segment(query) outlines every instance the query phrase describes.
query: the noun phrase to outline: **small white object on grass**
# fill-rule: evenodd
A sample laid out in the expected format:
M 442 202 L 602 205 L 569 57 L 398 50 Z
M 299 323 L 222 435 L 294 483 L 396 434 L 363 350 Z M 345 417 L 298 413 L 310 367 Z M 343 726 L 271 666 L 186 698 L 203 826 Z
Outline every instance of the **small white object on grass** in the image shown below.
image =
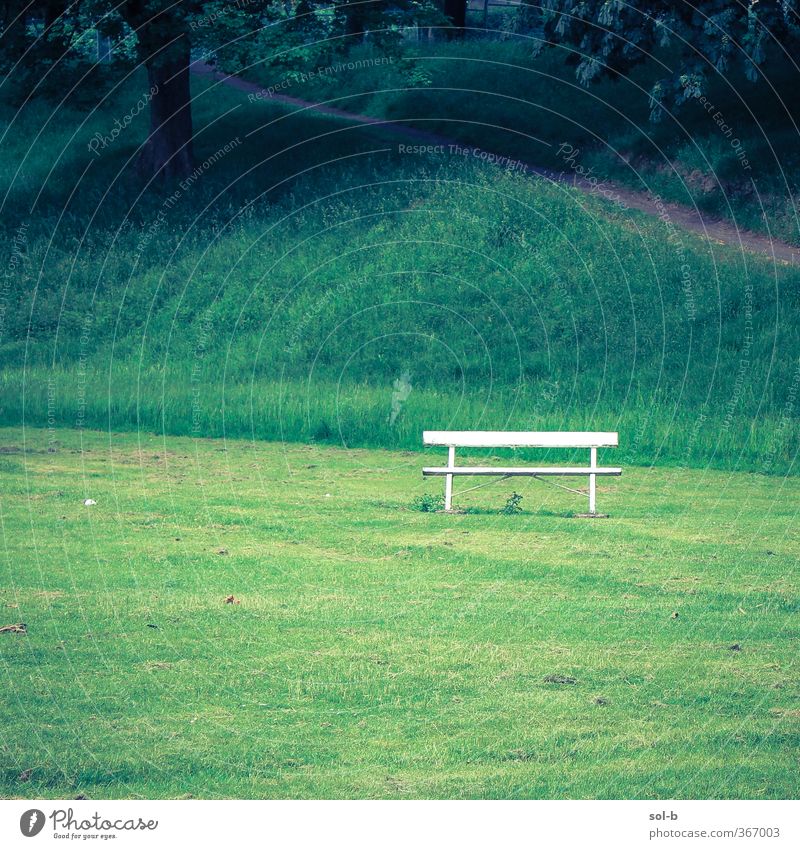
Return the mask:
M 92 506 L 97 504 L 96 500 L 90 499 L 85 499 L 84 504 L 84 506 Z

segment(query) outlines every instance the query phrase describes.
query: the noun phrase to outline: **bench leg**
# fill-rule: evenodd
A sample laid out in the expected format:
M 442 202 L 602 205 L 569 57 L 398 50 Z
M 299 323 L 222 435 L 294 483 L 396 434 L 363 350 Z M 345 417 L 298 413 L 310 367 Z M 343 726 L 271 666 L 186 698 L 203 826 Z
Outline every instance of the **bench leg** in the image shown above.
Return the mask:
M 589 514 L 596 514 L 596 474 L 589 474 Z M 597 449 L 594 447 L 590 448 L 591 453 L 590 468 L 596 468 L 597 464 Z
M 445 477 L 445 511 L 450 511 L 452 507 L 452 495 L 453 475 L 448 473 Z M 448 467 L 453 468 L 455 464 L 455 446 L 449 446 L 448 451 Z

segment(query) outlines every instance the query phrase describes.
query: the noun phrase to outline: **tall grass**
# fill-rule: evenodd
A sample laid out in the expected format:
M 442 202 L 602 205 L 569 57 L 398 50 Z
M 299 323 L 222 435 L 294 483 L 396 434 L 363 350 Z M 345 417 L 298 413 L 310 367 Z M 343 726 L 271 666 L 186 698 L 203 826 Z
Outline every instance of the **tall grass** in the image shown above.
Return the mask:
M 508 430 L 542 429 L 563 430 L 607 429 L 620 431 L 620 448 L 609 451 L 606 460 L 611 463 L 740 469 L 779 474 L 791 472 L 800 430 L 797 421 L 770 412 L 753 421 L 741 416 L 730 419 L 716 410 L 678 405 L 663 396 L 618 407 L 612 400 L 599 399 L 592 406 L 563 404 L 543 385 L 517 390 L 505 388 L 491 396 L 461 395 L 424 388 L 411 392 L 398 418 L 392 422 L 392 386 L 293 380 L 278 382 L 262 379 L 247 383 L 165 381 L 162 369 L 117 369 L 112 380 L 94 370 L 84 377 L 73 369 L 36 367 L 28 371 L 24 381 L 21 373 L 5 371 L 2 376 L 2 421 L 51 426 L 51 438 L 57 441 L 59 427 L 130 430 L 200 437 L 245 437 L 262 440 L 419 450 L 423 429 L 472 428 Z M 524 458 L 549 457 L 554 460 L 584 462 L 582 453 L 518 451 L 515 456 Z M 497 450 L 497 457 L 510 454 Z

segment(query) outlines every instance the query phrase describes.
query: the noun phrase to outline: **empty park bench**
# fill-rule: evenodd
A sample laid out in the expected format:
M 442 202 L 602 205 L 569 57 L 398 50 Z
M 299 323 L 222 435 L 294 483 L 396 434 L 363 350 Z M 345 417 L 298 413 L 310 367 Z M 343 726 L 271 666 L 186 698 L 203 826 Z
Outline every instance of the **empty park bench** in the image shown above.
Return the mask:
M 616 447 L 618 443 L 618 434 L 614 432 L 505 432 L 483 431 L 424 431 L 423 440 L 425 445 L 448 447 L 448 461 L 445 467 L 423 467 L 423 476 L 445 476 L 445 511 L 452 511 L 452 499 L 453 477 L 457 475 L 497 476 L 505 478 L 515 476 L 589 476 L 589 512 L 583 515 L 594 517 L 600 515 L 596 511 L 596 475 L 621 475 L 621 468 L 597 466 L 597 449 L 601 447 Z M 454 450 L 458 448 L 588 448 L 590 452 L 589 466 L 538 467 L 528 466 L 456 466 Z

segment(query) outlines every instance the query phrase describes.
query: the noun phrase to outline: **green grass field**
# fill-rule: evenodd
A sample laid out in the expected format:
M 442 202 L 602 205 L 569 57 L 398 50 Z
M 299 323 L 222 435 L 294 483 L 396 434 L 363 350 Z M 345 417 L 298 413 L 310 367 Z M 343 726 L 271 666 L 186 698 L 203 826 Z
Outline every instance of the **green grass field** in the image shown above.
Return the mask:
M 397 136 L 193 79 L 194 148 L 201 175 L 188 184 L 142 186 L 131 165 L 148 129 L 144 112 L 99 153 L 87 145 L 133 111 L 147 84 L 140 72 L 113 90 L 83 91 L 65 103 L 0 101 L 0 197 L 0 539 L 0 626 L 26 623 L 26 633 L 0 632 L 0 795 L 7 797 L 787 798 L 796 795 L 800 683 L 797 676 L 800 335 L 800 270 L 684 232 L 673 222 L 461 155 L 403 152 Z M 478 40 L 414 49 L 363 76 L 328 78 L 286 92 L 433 128 L 485 148 L 557 166 L 553 151 L 567 140 L 600 175 L 643 186 L 797 241 L 792 188 L 798 154 L 774 102 L 759 96 L 763 134 L 748 133 L 760 208 L 741 184 L 741 163 L 706 115 L 684 113 L 688 125 L 646 125 L 647 100 L 631 97 L 647 68 L 631 82 L 578 91 L 566 67 L 555 86 L 553 53 L 534 61 L 520 44 L 496 43 L 487 64 Z M 422 429 L 616 430 L 621 446 L 603 457 L 625 473 L 599 486 L 598 505 L 611 519 L 579 520 L 586 499 L 537 481 L 498 482 L 456 497 L 457 515 L 419 512 L 414 499 L 441 494 L 442 480 L 423 481 Z M 732 122 L 744 106 L 711 89 Z M 268 65 L 250 74 L 269 86 L 280 69 Z M 522 513 L 500 512 L 514 490 L 522 496 Z
M 612 518 L 594 521 L 569 518 L 585 501 L 536 481 L 513 481 L 525 512 L 510 516 L 498 513 L 513 488 L 507 481 L 455 498 L 462 515 L 429 514 L 409 509 L 414 497 L 440 491 L 441 481 L 422 482 L 423 453 L 65 430 L 7 428 L 0 431 L 3 624 L 25 622 L 28 634 L 0 633 L 3 680 L 0 791 L 4 797 L 321 797 L 784 798 L 796 795 L 799 733 L 797 657 L 796 518 L 800 479 L 704 470 L 626 467 L 621 478 L 599 486 L 599 504 Z

